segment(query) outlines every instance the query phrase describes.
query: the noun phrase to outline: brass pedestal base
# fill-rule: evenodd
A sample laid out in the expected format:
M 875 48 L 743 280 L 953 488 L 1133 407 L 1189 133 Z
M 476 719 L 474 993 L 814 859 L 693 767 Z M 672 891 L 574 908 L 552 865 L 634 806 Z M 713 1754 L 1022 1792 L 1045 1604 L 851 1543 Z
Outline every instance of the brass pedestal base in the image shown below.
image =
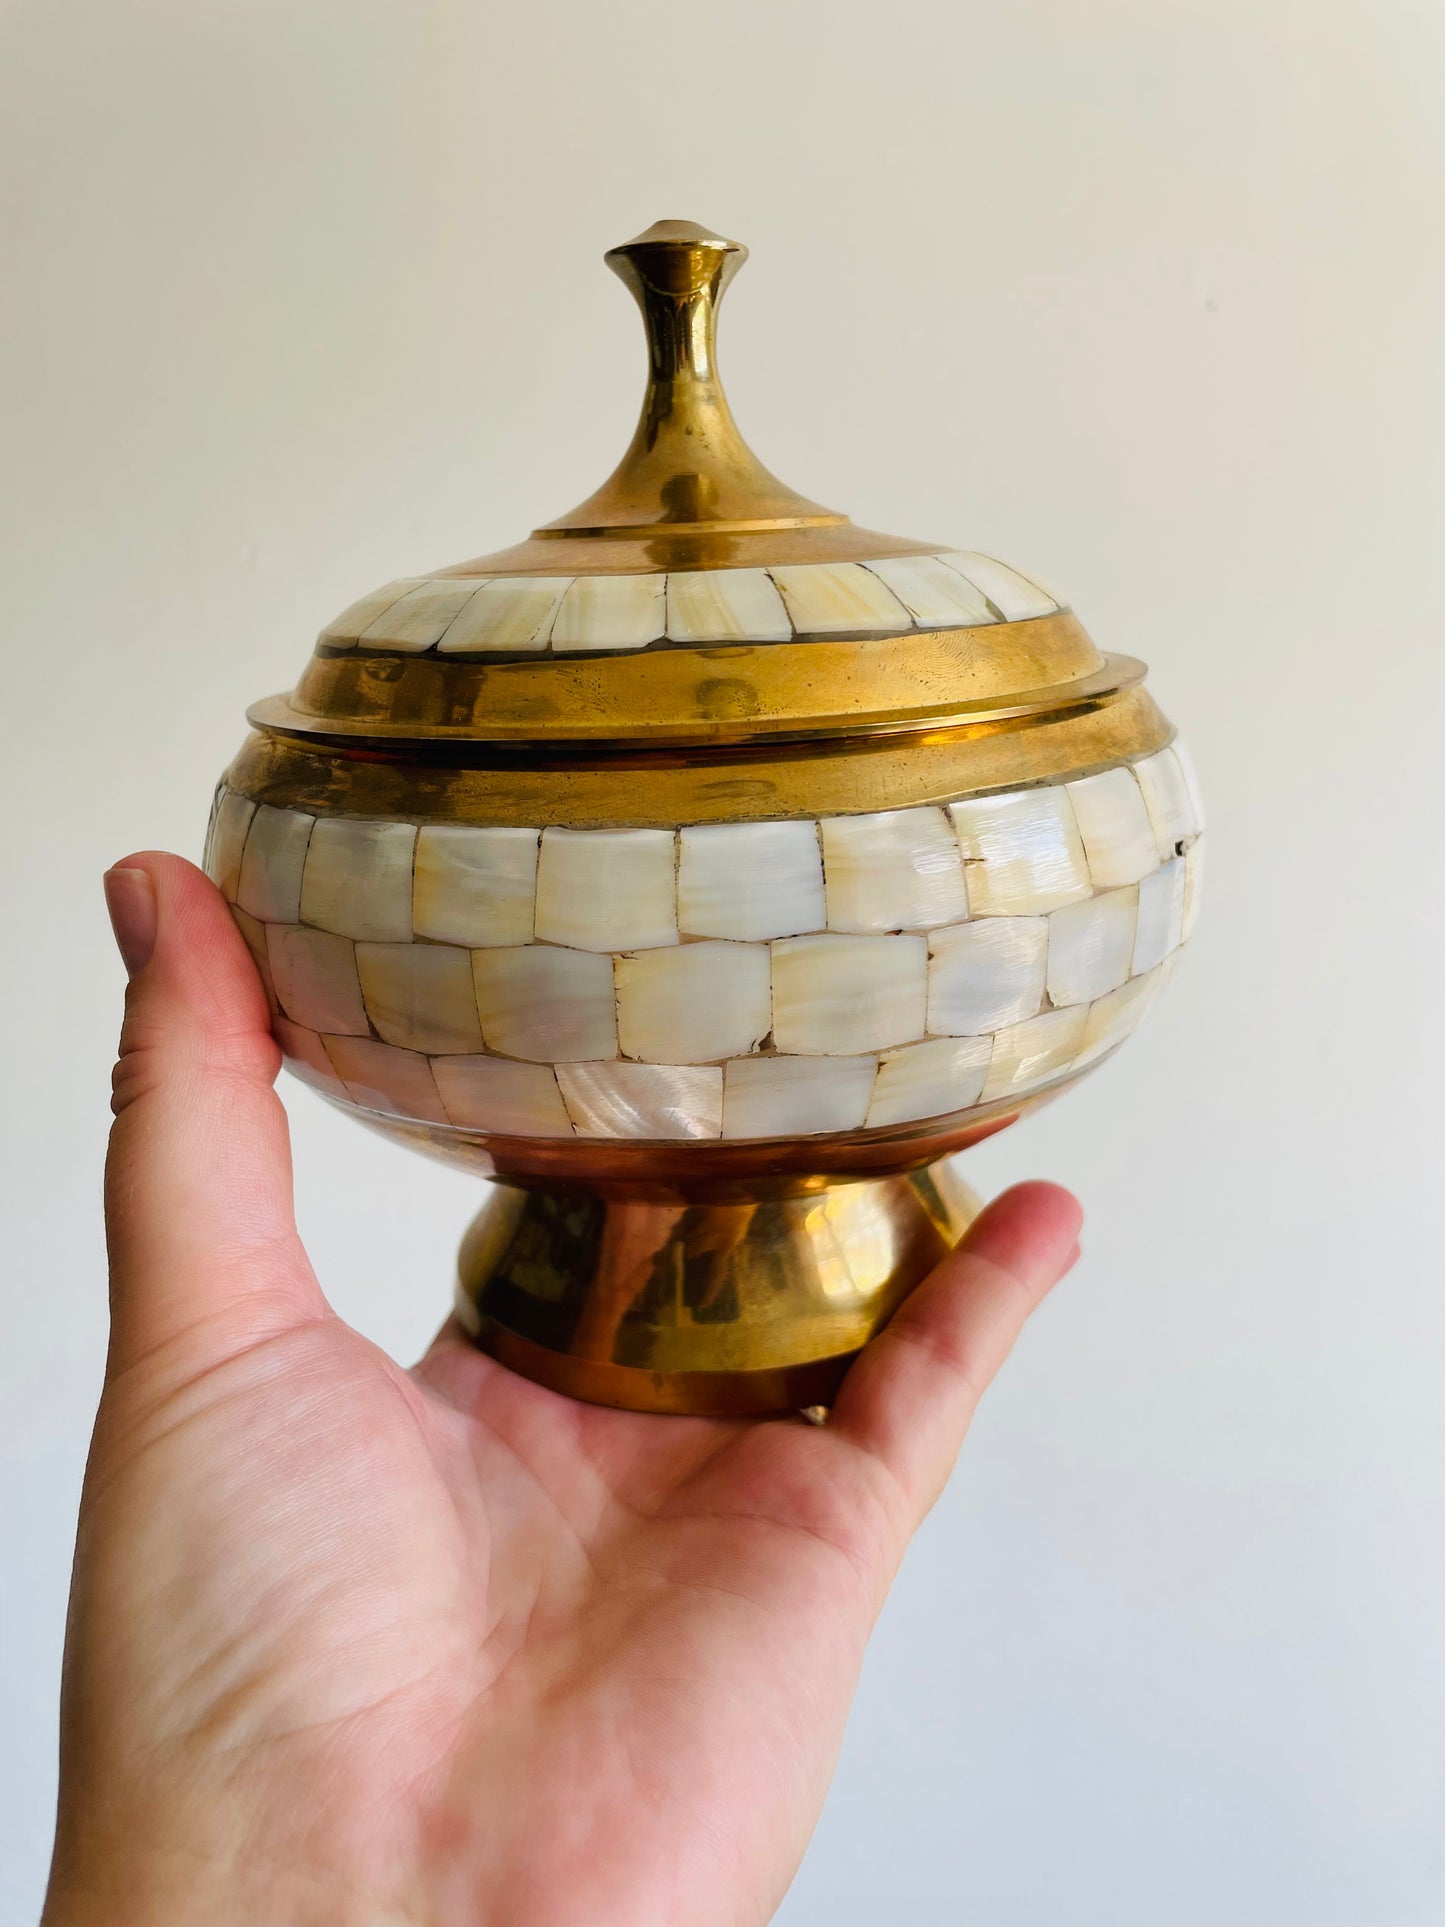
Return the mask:
M 741 1189 L 660 1196 L 625 1187 L 528 1186 L 497 1181 L 462 1243 L 457 1313 L 481 1348 L 527 1377 L 580 1400 L 641 1411 L 721 1415 L 772 1412 L 831 1402 L 852 1358 L 962 1234 L 981 1206 L 946 1158 L 914 1172 L 852 1181 L 817 1179 L 772 1195 L 741 1195 Z

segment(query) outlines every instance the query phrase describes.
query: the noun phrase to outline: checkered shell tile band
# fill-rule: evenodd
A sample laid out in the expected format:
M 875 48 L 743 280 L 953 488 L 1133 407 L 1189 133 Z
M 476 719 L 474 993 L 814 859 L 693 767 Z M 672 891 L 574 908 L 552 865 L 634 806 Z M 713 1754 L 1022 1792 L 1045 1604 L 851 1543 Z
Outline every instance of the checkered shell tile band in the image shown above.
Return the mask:
M 205 859 L 258 963 L 289 1068 L 328 1094 L 386 1114 L 502 1136 L 741 1139 L 816 1134 L 925 1119 L 1032 1092 L 1094 1061 L 1136 1026 L 1192 927 L 1199 900 L 1203 820 L 1192 768 L 1178 742 L 1136 763 L 1067 783 L 878 814 L 667 829 L 480 828 L 322 817 L 261 805 L 222 786 L 212 816 Z
M 1054 614 L 1061 605 L 1040 583 L 991 558 L 971 552 L 872 561 L 661 574 L 577 577 L 407 578 L 390 583 L 353 604 L 319 634 L 318 649 L 326 653 L 438 654 L 444 657 L 524 658 L 547 654 L 618 653 L 650 649 L 881 635 L 1019 621 Z

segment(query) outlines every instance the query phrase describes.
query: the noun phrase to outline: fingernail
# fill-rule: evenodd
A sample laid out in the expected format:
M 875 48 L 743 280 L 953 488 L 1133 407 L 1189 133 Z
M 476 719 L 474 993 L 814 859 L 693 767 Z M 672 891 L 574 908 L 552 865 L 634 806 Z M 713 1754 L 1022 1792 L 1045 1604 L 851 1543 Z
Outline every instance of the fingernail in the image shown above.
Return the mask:
M 133 978 L 149 961 L 154 948 L 157 930 L 157 909 L 154 883 L 149 873 L 141 869 L 118 867 L 106 872 L 103 881 L 107 907 L 116 941 L 129 977 Z

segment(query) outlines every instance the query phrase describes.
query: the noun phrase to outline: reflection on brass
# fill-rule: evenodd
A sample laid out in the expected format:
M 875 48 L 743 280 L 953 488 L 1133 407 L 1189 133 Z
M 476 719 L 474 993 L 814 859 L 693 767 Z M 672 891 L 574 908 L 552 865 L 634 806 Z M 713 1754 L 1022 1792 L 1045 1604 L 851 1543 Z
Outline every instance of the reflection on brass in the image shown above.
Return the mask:
M 1064 612 L 1032 621 L 859 639 L 665 649 L 612 657 L 546 657 L 504 662 L 349 653 L 315 657 L 290 697 L 272 697 L 253 708 L 252 719 L 299 734 L 386 743 L 424 735 L 431 741 L 530 743 L 540 734 L 557 743 L 733 744 L 857 730 L 908 729 L 1055 712 L 1108 699 L 1143 678 L 1144 666 L 1129 657 L 1101 656 L 1073 614 Z
M 684 753 L 588 760 L 538 744 L 530 755 L 499 767 L 493 754 L 479 768 L 456 747 L 431 757 L 420 744 L 399 747 L 390 754 L 308 745 L 263 727 L 245 743 L 226 780 L 266 803 L 337 814 L 477 824 L 666 826 L 895 809 L 1081 776 L 1164 746 L 1174 732 L 1145 690 L 1136 687 L 1112 704 L 1022 726 L 1001 722 L 950 730 L 726 754 Z
M 527 1189 L 497 1183 L 462 1245 L 457 1310 L 464 1326 L 495 1355 L 558 1390 L 602 1404 L 721 1415 L 827 1405 L 853 1357 L 965 1230 L 980 1204 L 946 1160 L 907 1175 L 821 1184 L 799 1194 L 730 1201 L 707 1197 L 663 1203 L 581 1183 Z

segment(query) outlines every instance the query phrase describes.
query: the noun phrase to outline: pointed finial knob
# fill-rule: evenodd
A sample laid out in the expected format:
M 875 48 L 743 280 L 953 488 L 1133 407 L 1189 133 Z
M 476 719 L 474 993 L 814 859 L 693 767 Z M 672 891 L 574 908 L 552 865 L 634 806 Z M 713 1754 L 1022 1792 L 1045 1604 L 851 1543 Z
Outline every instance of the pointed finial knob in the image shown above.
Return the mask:
M 536 533 L 612 535 L 641 527 L 721 531 L 837 524 L 845 519 L 786 488 L 759 463 L 739 434 L 717 375 L 715 346 L 717 309 L 722 294 L 747 257 L 747 248 L 691 221 L 663 220 L 605 254 L 606 262 L 631 290 L 642 312 L 648 347 L 649 377 L 640 420 L 631 446 L 610 481 L 578 509 Z

